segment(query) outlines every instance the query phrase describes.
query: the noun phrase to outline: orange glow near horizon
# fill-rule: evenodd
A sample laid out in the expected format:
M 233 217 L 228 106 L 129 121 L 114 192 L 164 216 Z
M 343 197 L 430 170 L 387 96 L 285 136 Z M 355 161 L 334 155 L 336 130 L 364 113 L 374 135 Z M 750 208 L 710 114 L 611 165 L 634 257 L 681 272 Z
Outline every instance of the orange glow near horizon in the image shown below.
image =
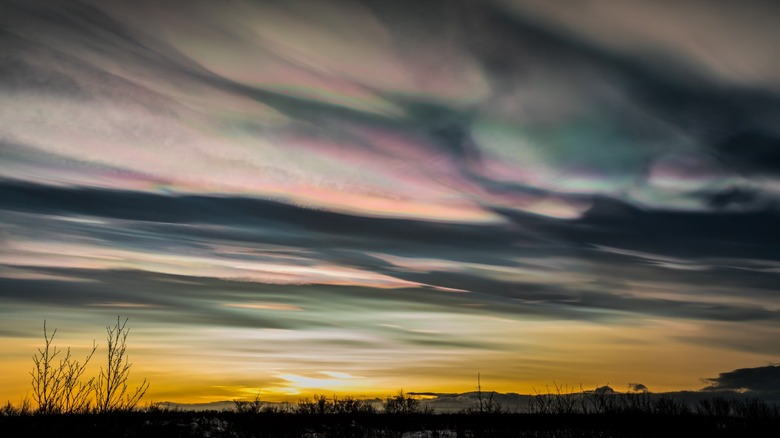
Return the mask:
M 637 337 L 647 333 L 643 329 L 629 325 L 617 333 L 610 327 L 577 323 L 548 324 L 475 317 L 470 327 L 481 326 L 506 340 L 511 338 L 509 332 L 494 331 L 500 326 L 526 335 L 518 336 L 498 353 L 487 353 L 472 349 L 459 349 L 446 355 L 425 353 L 425 349 L 383 349 L 374 356 L 358 356 L 356 350 L 329 351 L 316 348 L 319 343 L 344 336 L 336 332 L 305 335 L 294 331 L 269 331 L 266 335 L 244 331 L 203 332 L 194 327 L 180 332 L 168 343 L 162 344 L 136 323 L 129 338 L 128 351 L 132 363 L 131 386 L 146 377 L 152 385 L 143 401 L 168 401 L 180 403 L 205 403 L 252 398 L 259 394 L 262 400 L 277 402 L 294 402 L 317 394 L 379 399 L 401 391 L 412 392 L 456 393 L 473 391 L 476 387 L 476 374 L 480 372 L 483 390 L 531 394 L 545 391 L 557 384 L 576 390 L 589 389 L 608 384 L 618 390 L 627 390 L 629 383 L 641 382 L 655 392 L 701 389 L 701 378 L 716 376 L 725 367 L 739 367 L 745 358 L 724 361 L 722 349 L 676 345 L 662 338 L 701 331 L 701 327 L 694 323 L 684 326 L 659 324 L 652 330 L 659 341 L 637 343 Z M 41 341 L 31 338 L 13 338 L 4 342 L 4 349 L 12 354 L 4 356 L 0 370 L 0 397 L 13 403 L 30 396 L 29 372 L 32 365 L 30 357 Z M 290 347 L 284 355 L 285 348 L 277 345 L 269 357 L 247 353 L 237 357 L 220 346 L 220 339 L 231 339 L 245 345 L 267 342 L 295 343 L 310 337 L 310 354 L 305 347 Z M 86 353 L 87 345 L 81 341 L 71 344 L 76 358 Z M 65 349 L 73 337 L 60 337 L 63 330 L 58 333 L 56 344 Z M 100 349 L 89 369 L 94 374 L 100 365 Z M 752 358 L 758 365 L 769 356 L 756 354 Z M 259 305 L 263 311 L 275 306 Z

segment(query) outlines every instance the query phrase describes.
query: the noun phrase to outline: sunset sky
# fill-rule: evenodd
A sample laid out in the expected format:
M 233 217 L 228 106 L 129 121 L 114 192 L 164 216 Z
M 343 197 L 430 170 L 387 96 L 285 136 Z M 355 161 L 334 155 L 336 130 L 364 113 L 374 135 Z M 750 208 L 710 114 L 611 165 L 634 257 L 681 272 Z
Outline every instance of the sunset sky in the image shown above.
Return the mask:
M 377 397 L 405 391 L 461 392 L 474 390 L 478 372 L 484 389 L 530 393 L 551 383 L 622 389 L 639 382 L 654 391 L 699 390 L 723 372 L 780 363 L 780 28 L 776 1 L 546 1 L 542 0 L 332 1 L 76 1 L 0 0 L 0 401 L 18 402 L 30 393 L 31 356 L 42 342 L 42 325 L 59 328 L 55 342 L 81 356 L 94 339 L 104 346 L 105 326 L 128 316 L 131 383 L 147 378 L 151 384 L 145 400 L 199 403 L 254 396 L 291 401 L 316 393 Z

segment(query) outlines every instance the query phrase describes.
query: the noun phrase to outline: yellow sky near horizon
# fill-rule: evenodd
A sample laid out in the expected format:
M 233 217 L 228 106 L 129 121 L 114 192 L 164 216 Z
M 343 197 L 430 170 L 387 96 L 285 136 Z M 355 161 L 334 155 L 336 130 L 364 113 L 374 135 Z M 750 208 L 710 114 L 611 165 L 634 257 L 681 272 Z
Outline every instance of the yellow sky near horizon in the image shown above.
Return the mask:
M 458 348 L 445 354 L 418 349 L 386 348 L 361 354 L 360 349 L 318 349 L 317 345 L 343 335 L 336 332 L 318 334 L 307 344 L 311 351 L 295 346 L 286 351 L 277 344 L 268 355 L 246 349 L 242 352 L 227 344 L 236 340 L 245 345 L 267 342 L 292 342 L 304 335 L 285 330 L 204 330 L 195 326 L 182 330 L 164 342 L 135 322 L 128 340 L 128 355 L 133 366 L 129 382 L 131 387 L 145 377 L 151 385 L 143 401 L 168 401 L 180 403 L 204 403 L 252 398 L 258 394 L 266 401 L 296 401 L 319 394 L 373 398 L 390 396 L 398 391 L 454 393 L 475 391 L 479 372 L 483 390 L 532 394 L 562 384 L 574 390 L 589 389 L 608 384 L 618 391 L 626 391 L 629 383 L 643 383 L 653 392 L 696 390 L 706 386 L 700 379 L 717 377 L 718 373 L 750 365 L 760 366 L 771 360 L 771 355 L 757 353 L 731 357 L 721 348 L 671 342 L 674 337 L 701 331 L 702 327 L 693 322 L 668 324 L 659 321 L 628 325 L 620 330 L 604 325 L 568 321 L 555 324 L 474 316 L 470 328 L 482 323 L 485 331 L 503 340 L 512 339 L 500 353 L 470 348 Z M 42 344 L 42 339 L 3 337 L 3 359 L 0 363 L 0 399 L 16 402 L 31 396 L 30 375 L 33 351 Z M 68 329 L 60 327 L 54 343 L 62 349 L 71 346 L 75 358 L 85 355 L 90 344 L 68 335 Z M 102 345 L 86 374 L 95 376 L 106 352 Z M 647 323 L 655 326 L 648 332 Z M 652 332 L 652 341 L 645 337 Z

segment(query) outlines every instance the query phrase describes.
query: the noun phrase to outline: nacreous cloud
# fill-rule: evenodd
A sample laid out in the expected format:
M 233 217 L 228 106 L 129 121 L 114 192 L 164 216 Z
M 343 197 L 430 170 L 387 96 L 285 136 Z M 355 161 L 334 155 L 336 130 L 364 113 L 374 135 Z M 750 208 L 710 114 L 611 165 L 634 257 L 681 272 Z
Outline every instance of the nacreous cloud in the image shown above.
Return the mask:
M 45 4 L 31 1 L 6 4 L 2 42 L 6 56 L 3 111 L 4 177 L 61 184 L 183 193 L 236 194 L 278 199 L 333 210 L 385 217 L 411 217 L 447 221 L 487 222 L 501 220 L 491 209 L 501 208 L 576 219 L 590 206 L 589 195 L 605 194 L 648 207 L 692 210 L 760 208 L 777 190 L 775 176 L 756 178 L 743 170 L 753 163 L 766 165 L 777 139 L 769 124 L 777 102 L 737 89 L 728 91 L 688 74 L 672 80 L 595 49 L 584 52 L 579 44 L 512 18 L 488 4 L 457 8 L 433 7 L 415 11 L 378 4 L 331 3 L 313 8 L 302 2 L 212 3 L 138 2 Z M 740 121 L 718 135 L 709 126 L 736 116 Z M 752 194 L 711 203 L 709 197 L 736 191 Z M 409 32 L 425 32 L 424 39 L 411 40 Z
M 642 382 L 655 390 L 691 388 L 700 376 L 777 360 L 776 339 L 780 338 L 780 232 L 780 67 L 774 46 L 776 6 L 755 0 L 732 5 L 689 0 L 667 3 L 607 0 L 577 6 L 531 0 L 455 1 L 87 1 L 7 0 L 0 5 L 0 336 L 16 347 L 0 366 L 0 387 L 23 393 L 8 363 L 30 358 L 22 349 L 44 318 L 83 333 L 121 312 L 138 321 L 142 360 L 174 368 L 190 354 L 200 360 L 189 375 L 160 374 L 171 381 L 158 398 L 195 397 L 187 382 L 210 382 L 207 399 L 225 400 L 234 391 L 254 393 L 259 385 L 286 396 L 344 385 L 357 392 L 413 385 L 448 385 L 453 380 L 469 391 L 479 370 L 509 391 L 517 375 L 538 386 L 571 374 L 571 383 Z M 712 387 L 734 387 L 726 373 Z M 233 373 L 222 384 L 215 370 Z

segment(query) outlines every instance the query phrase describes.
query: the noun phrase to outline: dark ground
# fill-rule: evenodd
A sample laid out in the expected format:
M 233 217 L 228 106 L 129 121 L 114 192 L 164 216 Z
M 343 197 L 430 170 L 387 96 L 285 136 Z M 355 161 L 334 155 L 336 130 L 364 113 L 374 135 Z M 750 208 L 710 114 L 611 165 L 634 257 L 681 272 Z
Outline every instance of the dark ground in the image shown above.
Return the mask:
M 593 414 L 419 414 L 402 415 L 378 414 L 342 414 L 313 415 L 282 413 L 239 414 L 232 412 L 132 412 L 112 414 L 35 415 L 0 417 L 0 437 L 78 437 L 82 438 L 145 437 L 190 437 L 227 438 L 295 437 L 318 438 L 343 437 L 409 438 L 512 437 L 662 437 L 677 436 L 728 437 L 780 437 L 780 418 L 750 419 L 695 415 Z

